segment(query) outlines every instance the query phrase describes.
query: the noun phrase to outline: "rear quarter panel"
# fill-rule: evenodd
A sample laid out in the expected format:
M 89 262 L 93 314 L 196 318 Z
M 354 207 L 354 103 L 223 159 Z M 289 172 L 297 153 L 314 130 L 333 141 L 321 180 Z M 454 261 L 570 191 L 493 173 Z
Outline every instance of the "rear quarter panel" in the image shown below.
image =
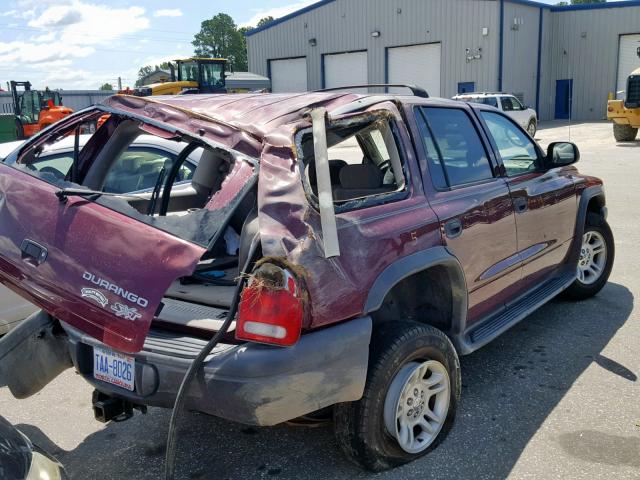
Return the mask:
M 258 205 L 262 247 L 265 256 L 284 256 L 304 272 L 311 300 L 311 314 L 305 327 L 318 327 L 362 314 L 367 297 L 375 280 L 386 267 L 401 257 L 441 244 L 441 240 L 438 222 L 424 195 L 419 172 L 410 139 L 398 112 L 393 108 L 399 130 L 410 177 L 408 198 L 390 203 L 336 214 L 340 252 L 340 256 L 326 259 L 324 255 L 319 213 L 310 204 L 305 194 L 297 161 L 295 150 L 291 145 L 291 128 L 272 134 L 261 158 Z M 296 125 L 294 131 L 311 125 Z

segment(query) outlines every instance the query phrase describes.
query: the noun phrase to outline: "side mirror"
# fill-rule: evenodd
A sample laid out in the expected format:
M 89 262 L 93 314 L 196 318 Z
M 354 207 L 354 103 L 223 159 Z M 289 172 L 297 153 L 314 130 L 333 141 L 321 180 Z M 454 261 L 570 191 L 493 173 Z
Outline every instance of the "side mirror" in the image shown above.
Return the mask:
M 580 158 L 579 148 L 575 144 L 568 142 L 554 142 L 549 145 L 547 149 L 546 164 L 547 168 L 556 168 L 576 163 Z

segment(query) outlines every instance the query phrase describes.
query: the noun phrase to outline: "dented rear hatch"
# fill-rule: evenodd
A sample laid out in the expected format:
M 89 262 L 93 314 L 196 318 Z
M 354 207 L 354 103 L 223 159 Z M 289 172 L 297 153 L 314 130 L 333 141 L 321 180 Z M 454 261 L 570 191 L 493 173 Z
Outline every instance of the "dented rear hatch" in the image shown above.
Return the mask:
M 78 185 L 55 181 L 18 163 L 8 164 L 0 163 L 0 281 L 57 318 L 92 336 L 116 350 L 131 353 L 141 350 L 152 320 L 160 309 L 163 296 L 174 280 L 191 274 L 204 253 L 226 224 L 235 207 L 257 178 L 257 165 L 238 160 L 221 187 L 201 210 L 177 217 L 144 216 L 122 199 L 104 196 L 88 198 L 76 196 L 60 197 L 61 188 Z

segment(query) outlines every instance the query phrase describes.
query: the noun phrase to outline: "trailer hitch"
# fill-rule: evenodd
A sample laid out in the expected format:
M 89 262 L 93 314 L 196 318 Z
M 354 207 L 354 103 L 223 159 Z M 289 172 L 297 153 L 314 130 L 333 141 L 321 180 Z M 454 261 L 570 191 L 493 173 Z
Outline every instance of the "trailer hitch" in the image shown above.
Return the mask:
M 111 421 L 120 422 L 130 419 L 133 415 L 133 410 L 138 409 L 145 415 L 147 411 L 147 407 L 142 405 L 138 405 L 120 398 L 110 396 L 94 389 L 92 396 L 92 402 L 95 419 L 103 423 Z

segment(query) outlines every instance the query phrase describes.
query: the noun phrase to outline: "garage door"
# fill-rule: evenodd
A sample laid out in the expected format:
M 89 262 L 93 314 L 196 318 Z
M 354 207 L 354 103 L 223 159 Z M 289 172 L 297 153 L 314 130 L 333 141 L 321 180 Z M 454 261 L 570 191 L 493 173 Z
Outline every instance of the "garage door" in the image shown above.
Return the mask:
M 627 83 L 627 79 L 633 70 L 640 67 L 640 59 L 637 54 L 637 50 L 640 45 L 640 34 L 635 34 L 633 35 L 624 35 L 620 37 L 619 55 L 618 62 L 618 74 L 617 91 L 626 91 Z M 624 97 L 621 93 L 618 97 L 622 98 Z
M 425 88 L 430 95 L 436 97 L 441 95 L 440 73 L 441 69 L 441 45 L 438 43 L 409 46 L 388 48 L 388 83 L 413 84 Z M 392 89 L 394 93 L 407 93 L 407 89 Z
M 324 56 L 324 82 L 325 88 L 331 88 L 352 85 L 362 85 L 368 83 L 367 62 L 367 52 L 357 52 L 334 54 L 328 54 Z
M 271 87 L 273 93 L 288 92 L 302 92 L 307 91 L 307 62 L 305 57 L 301 58 L 274 60 L 270 61 Z

